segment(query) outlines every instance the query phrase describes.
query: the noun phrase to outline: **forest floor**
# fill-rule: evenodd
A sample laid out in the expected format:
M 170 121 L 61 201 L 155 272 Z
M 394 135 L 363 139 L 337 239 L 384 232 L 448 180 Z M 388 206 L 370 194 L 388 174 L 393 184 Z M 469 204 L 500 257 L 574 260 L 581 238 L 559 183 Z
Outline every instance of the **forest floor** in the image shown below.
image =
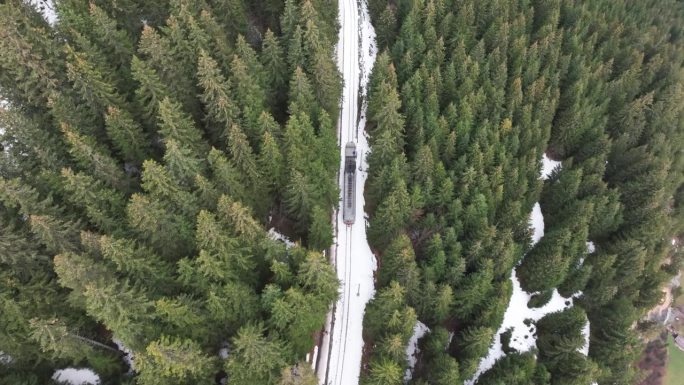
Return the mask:
M 640 382 L 639 385 L 668 385 L 663 383 L 665 376 L 667 359 L 668 357 L 667 347 L 668 335 L 663 333 L 660 337 L 653 341 L 649 342 L 641 358 L 637 364 L 637 366 L 640 372 L 646 375 L 645 379 Z
M 319 384 L 335 385 L 358 384 L 362 364 L 363 348 L 362 325 L 366 303 L 374 296 L 374 272 L 376 268 L 376 260 L 368 244 L 366 236 L 366 217 L 363 210 L 364 204 L 363 188 L 367 175 L 366 155 L 369 151 L 365 130 L 365 102 L 359 107 L 359 98 L 365 97 L 369 74 L 375 60 L 376 49 L 374 45 L 375 33 L 370 23 L 365 0 L 339 0 L 339 19 L 340 26 L 339 39 L 337 47 L 337 63 L 344 80 L 342 103 L 338 125 L 338 135 L 342 162 L 339 174 L 340 192 L 343 193 L 344 161 L 344 148 L 347 142 L 355 142 L 360 159 L 356 159 L 360 167 L 356 175 L 355 207 L 356 211 L 356 222 L 348 227 L 343 221 L 341 210 L 337 210 L 335 243 L 331 258 L 340 281 L 339 299 L 335 305 L 334 314 L 326 324 L 325 331 L 327 335 L 321 347 L 321 356 L 328 361 L 326 366 L 322 360 L 318 366 Z M 341 194 L 340 205 L 344 202 Z

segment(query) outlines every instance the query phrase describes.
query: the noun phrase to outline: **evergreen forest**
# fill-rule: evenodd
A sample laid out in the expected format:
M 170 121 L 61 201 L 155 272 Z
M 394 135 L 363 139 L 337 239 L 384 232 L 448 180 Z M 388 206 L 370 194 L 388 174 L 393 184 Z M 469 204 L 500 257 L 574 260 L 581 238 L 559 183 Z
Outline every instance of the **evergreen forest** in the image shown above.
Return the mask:
M 364 336 L 369 359 L 363 371 L 362 385 L 401 384 L 407 364 L 403 350 L 418 319 L 432 330 L 421 341 L 421 352 L 410 384 L 452 385 L 472 381 L 500 326 L 511 295 L 511 271 L 515 267 L 523 289 L 537 295 L 530 308 L 547 302 L 555 288 L 565 297 L 575 296 L 575 307 L 546 316 L 536 324 L 537 350 L 532 352 L 511 351 L 477 379 L 476 385 L 541 385 L 636 384 L 642 375 L 632 365 L 643 349 L 643 337 L 654 325 L 640 321 L 645 312 L 661 301 L 661 287 L 679 271 L 683 255 L 670 242 L 684 231 L 684 69 L 684 2 L 667 0 L 623 1 L 603 0 L 369 0 L 369 9 L 377 35 L 378 54 L 368 90 L 369 176 L 365 190 L 369 223 L 369 241 L 379 258 L 375 297 L 368 306 L 364 320 Z M 530 212 L 538 201 L 545 220 L 545 234 L 539 243 L 531 244 Z M 539 179 L 542 155 L 563 163 L 547 180 Z M 580 331 L 588 319 L 591 324 L 588 357 L 577 351 L 585 344 Z M 596 250 L 588 251 L 587 242 L 592 242 Z
M 330 260 L 340 161 L 337 128 L 343 80 L 334 60 L 339 28 L 337 0 L 55 0 L 57 23 L 49 24 L 37 9 L 22 0 L 0 0 L 0 385 L 56 384 L 52 374 L 61 367 L 91 367 L 104 385 L 317 385 L 309 357 L 338 294 L 339 281 Z M 684 3 L 680 0 L 366 0 L 377 38 L 377 56 L 369 82 L 367 103 L 368 177 L 364 190 L 368 240 L 378 261 L 374 297 L 365 308 L 361 385 L 633 385 L 644 377 L 635 365 L 656 325 L 643 319 L 647 311 L 661 302 L 663 286 L 681 270 L 684 254 L 672 241 L 684 238 Z M 518 352 L 501 339 L 506 355 L 481 374 L 477 370 L 497 335 L 512 293 L 513 270 L 525 292 L 535 293 L 529 307 L 541 307 L 557 292 L 575 303 L 536 322 L 536 348 Z M 418 320 L 428 326 L 409 381 L 406 349 Z M 544 216 L 544 237 L 533 243 L 530 213 L 537 202 Z M 561 162 L 548 178 L 541 180 L 542 156 Z M 585 323 L 590 322 L 589 355 L 581 354 Z
M 316 380 L 308 364 L 301 366 L 337 294 L 338 280 L 323 252 L 332 242 L 331 216 L 338 197 L 336 175 L 339 162 L 335 124 L 342 82 L 332 55 L 337 36 L 337 9 L 322 0 L 109 1 L 57 0 L 58 23 L 51 27 L 35 9 L 18 0 L 0 2 L 0 93 L 5 101 L 1 110 L 0 217 L 0 384 L 48 384 L 55 369 L 70 366 L 93 368 L 104 384 L 215 384 L 230 377 L 230 384 L 310 384 Z M 272 227 L 298 242 L 292 248 L 268 235 Z M 134 353 L 134 368 L 128 368 L 117 343 Z

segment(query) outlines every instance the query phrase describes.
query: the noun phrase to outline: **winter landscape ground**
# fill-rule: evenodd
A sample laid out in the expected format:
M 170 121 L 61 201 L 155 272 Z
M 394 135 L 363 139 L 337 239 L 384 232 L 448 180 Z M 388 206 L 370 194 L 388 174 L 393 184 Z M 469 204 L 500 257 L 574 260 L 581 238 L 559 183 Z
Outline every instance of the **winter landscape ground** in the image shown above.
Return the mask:
M 367 165 L 364 160 L 369 152 L 365 129 L 366 88 L 375 57 L 374 34 L 364 1 L 342 0 L 338 2 L 340 30 L 336 54 L 338 67 L 343 76 L 344 81 L 341 111 L 338 123 L 338 135 L 342 160 L 339 173 L 340 207 L 337 211 L 335 243 L 332 256 L 340 283 L 340 298 L 335 305 L 334 317 L 324 330 L 333 337 L 324 341 L 319 360 L 327 360 L 327 365 L 320 365 L 318 373 L 321 384 L 340 385 L 358 383 L 363 346 L 362 327 L 365 304 L 373 297 L 376 262 L 366 239 L 366 221 L 363 190 L 365 184 Z M 356 223 L 347 226 L 343 221 L 341 208 L 343 203 L 344 148 L 347 142 L 356 142 L 358 172 L 356 172 Z

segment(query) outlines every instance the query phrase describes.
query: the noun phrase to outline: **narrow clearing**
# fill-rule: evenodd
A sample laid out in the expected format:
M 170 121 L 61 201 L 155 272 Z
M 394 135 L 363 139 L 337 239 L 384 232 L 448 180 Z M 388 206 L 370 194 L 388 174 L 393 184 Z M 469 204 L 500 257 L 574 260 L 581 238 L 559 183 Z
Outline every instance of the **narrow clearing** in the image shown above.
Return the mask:
M 340 205 L 335 218 L 336 231 L 335 244 L 331 257 L 341 283 L 339 299 L 334 308 L 334 314 L 329 316 L 320 350 L 317 374 L 321 385 L 347 385 L 358 384 L 363 347 L 362 330 L 363 316 L 366 303 L 373 297 L 375 291 L 373 274 L 376 267 L 376 261 L 367 242 L 363 190 L 367 174 L 366 156 L 369 150 L 365 132 L 365 100 L 359 114 L 359 96 L 365 97 L 369 74 L 375 59 L 374 31 L 371 25 L 365 2 L 354 0 L 339 0 L 339 17 L 340 29 L 337 50 L 337 65 L 344 78 L 343 96 L 338 126 L 338 134 L 341 157 L 339 177 L 340 195 Z M 347 142 L 355 142 L 358 156 L 357 163 L 355 199 L 356 203 L 356 219 L 354 225 L 346 226 L 342 217 L 344 166 L 344 148 Z

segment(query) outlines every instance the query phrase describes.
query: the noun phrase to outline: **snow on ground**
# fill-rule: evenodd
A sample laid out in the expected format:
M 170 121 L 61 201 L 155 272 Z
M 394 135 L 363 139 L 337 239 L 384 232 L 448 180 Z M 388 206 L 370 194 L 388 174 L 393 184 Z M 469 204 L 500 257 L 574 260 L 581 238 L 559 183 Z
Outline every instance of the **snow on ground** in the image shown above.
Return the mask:
M 315 369 L 318 356 L 318 353 L 319 347 L 315 345 L 312 357 L 311 362 L 312 369 L 316 370 Z M 307 362 L 309 358 L 307 353 L 307 355 Z
M 587 319 L 586 323 L 582 330 L 582 335 L 584 336 L 585 342 L 584 346 L 578 350 L 586 356 L 588 356 L 589 352 L 590 338 L 590 321 Z
M 533 229 L 532 242 L 533 245 L 537 243 L 544 235 L 544 230 L 545 230 L 543 214 L 542 215 L 540 204 L 536 202 L 531 213 L 529 222 Z
M 4 110 L 5 109 L 9 106 L 9 102 L 7 100 L 0 97 L 0 109 Z M 5 128 L 1 126 L 0 127 L 0 135 L 3 135 L 5 132 Z
M 505 355 L 503 351 L 500 337 L 507 329 L 512 328 L 512 333 L 510 342 L 510 346 L 520 352 L 526 352 L 536 346 L 536 329 L 535 322 L 542 318 L 546 315 L 555 312 L 561 311 L 573 305 L 573 298 L 566 298 L 560 295 L 556 289 L 554 289 L 551 300 L 545 305 L 540 308 L 528 308 L 527 303 L 533 295 L 523 290 L 516 275 L 516 269 L 512 270 L 511 279 L 513 286 L 513 292 L 507 309 L 504 315 L 504 319 L 494 338 L 493 344 L 485 358 L 481 360 L 477 371 L 474 377 L 470 380 L 465 382 L 466 385 L 470 385 L 474 384 L 479 376 L 494 365 L 494 363 Z M 525 319 L 532 321 L 528 327 L 525 323 Z
M 2 351 L 0 351 L 0 364 L 5 365 L 11 363 L 13 359 L 12 358 L 9 354 L 7 354 Z
M 588 242 L 586 242 L 587 252 L 589 254 L 593 253 L 597 250 L 596 249 L 594 242 L 590 241 Z
M 409 366 L 405 372 L 404 381 L 407 382 L 412 379 L 412 372 L 416 362 L 416 355 L 421 352 L 418 346 L 418 342 L 430 329 L 426 325 L 419 321 L 414 325 L 413 334 L 410 339 L 408 345 L 406 349 L 406 355 Z
M 495 336 L 492 344 L 486 356 L 480 361 L 477 372 L 472 379 L 465 381 L 465 385 L 472 385 L 476 382 L 480 375 L 492 367 L 496 361 L 504 356 L 503 347 L 501 343 L 501 335 L 510 328 L 512 332 L 509 346 L 520 352 L 526 352 L 536 346 L 536 329 L 535 322 L 542 318 L 547 314 L 563 310 L 573 305 L 573 298 L 582 294 L 580 292 L 569 298 L 562 297 L 555 288 L 552 292 L 552 297 L 548 303 L 539 308 L 528 308 L 527 304 L 534 293 L 527 293 L 522 289 L 514 268 L 511 273 L 511 278 L 513 290 L 503 321 Z M 536 244 L 544 235 L 544 219 L 538 202 L 534 205 L 529 221 L 533 229 L 532 244 Z M 542 159 L 543 166 L 540 178 L 547 179 L 550 174 L 561 163 L 548 159 L 545 154 Z M 524 322 L 528 320 L 529 326 Z
M 222 344 L 220 350 L 219 348 L 218 356 L 223 360 L 224 360 L 228 359 L 230 351 L 229 343 L 226 341 L 225 340 Z
M 46 20 L 49 24 L 54 26 L 57 20 L 57 16 L 53 0 L 23 0 L 28 4 L 34 7 Z
M 126 347 L 123 343 L 123 342 L 117 339 L 112 340 L 115 345 L 116 345 L 118 349 L 124 353 L 123 358 L 124 360 L 127 364 L 129 368 L 129 373 L 131 373 L 135 371 L 134 361 L 134 356 L 133 351 Z
M 100 378 L 95 372 L 90 369 L 84 368 L 79 369 L 77 368 L 67 368 L 58 370 L 53 374 L 52 379 L 59 382 L 66 382 L 71 385 L 83 385 L 87 384 L 92 385 L 100 385 Z
M 288 248 L 292 247 L 296 244 L 295 243 L 291 241 L 288 237 L 282 234 L 275 230 L 275 228 L 270 228 L 268 231 L 269 236 L 274 240 L 278 240 L 283 242 L 286 246 Z
M 363 190 L 367 174 L 362 171 L 356 173 L 356 223 L 348 227 L 343 223 L 342 214 L 338 209 L 336 224 L 336 244 L 331 257 L 336 267 L 337 275 L 341 283 L 339 300 L 336 304 L 331 325 L 327 323 L 324 332 L 324 339 L 320 356 L 328 356 L 327 366 L 323 361 L 318 365 L 318 376 L 320 384 L 333 385 L 345 385 L 358 384 L 363 346 L 362 325 L 365 306 L 375 293 L 373 274 L 376 268 L 376 260 L 367 243 Z M 365 1 L 349 0 L 340 0 L 338 19 L 340 24 L 339 39 L 337 49 L 337 65 L 343 75 L 344 83 L 341 113 L 338 122 L 341 161 L 339 177 L 340 192 L 343 193 L 344 159 L 344 145 L 350 141 L 355 141 L 361 170 L 367 170 L 366 155 L 369 151 L 365 130 L 365 117 L 366 101 L 363 102 L 360 118 L 358 120 L 358 96 L 365 96 L 370 72 L 376 57 L 375 33 L 371 25 Z M 326 347 L 326 341 L 330 341 L 330 345 Z
M 540 178 L 545 180 L 549 177 L 553 170 L 557 167 L 562 167 L 561 162 L 549 159 L 545 153 L 542 158 L 542 167 L 541 176 Z

